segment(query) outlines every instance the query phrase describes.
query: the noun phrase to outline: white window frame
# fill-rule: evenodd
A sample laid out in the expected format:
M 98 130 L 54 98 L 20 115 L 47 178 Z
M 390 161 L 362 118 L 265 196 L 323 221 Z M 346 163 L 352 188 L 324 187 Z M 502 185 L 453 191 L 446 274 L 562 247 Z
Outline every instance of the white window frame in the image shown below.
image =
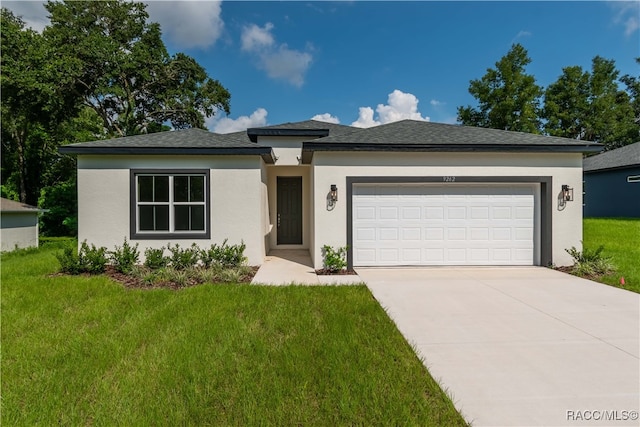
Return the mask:
M 630 183 L 640 183 L 640 175 L 629 175 L 631 176 L 627 176 L 627 182 Z
M 209 170 L 131 170 L 131 210 L 130 239 L 162 239 L 167 238 L 210 239 L 210 205 L 209 201 L 210 185 L 210 178 Z M 168 184 L 169 196 L 167 202 L 145 202 L 139 201 L 139 187 L 138 182 L 139 178 L 146 176 L 156 177 L 163 176 L 168 177 Z M 202 177 L 204 181 L 204 200 L 200 202 L 176 202 L 174 195 L 174 177 Z M 204 206 L 204 230 L 175 230 L 175 206 Z M 161 206 L 163 205 L 168 206 L 169 226 L 169 230 L 140 230 L 140 206 Z

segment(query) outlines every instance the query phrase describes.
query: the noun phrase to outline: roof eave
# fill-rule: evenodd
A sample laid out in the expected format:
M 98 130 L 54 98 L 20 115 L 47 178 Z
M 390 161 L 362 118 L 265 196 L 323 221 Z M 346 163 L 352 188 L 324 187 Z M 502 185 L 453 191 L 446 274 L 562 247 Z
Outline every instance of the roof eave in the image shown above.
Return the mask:
M 58 150 L 61 154 L 78 155 L 87 154 L 98 155 L 102 154 L 121 155 L 132 155 L 136 154 L 157 155 L 259 155 L 263 157 L 267 163 L 274 163 L 275 159 L 271 147 L 258 146 L 254 147 L 228 148 L 200 147 L 193 147 L 189 148 L 181 147 L 101 147 L 73 146 L 69 145 L 58 148 Z
M 379 151 L 384 152 L 516 152 L 521 153 L 532 152 L 536 153 L 541 152 L 589 153 L 600 152 L 604 148 L 598 144 L 563 145 L 553 144 L 542 145 L 526 144 L 501 145 L 497 144 L 485 145 L 472 144 L 374 144 L 336 143 L 329 144 L 322 142 L 304 142 L 302 150 L 302 163 L 310 163 L 315 151 L 364 151 L 375 152 Z
M 257 142 L 257 138 L 260 136 L 289 136 L 312 137 L 325 137 L 329 135 L 330 129 L 280 129 L 258 128 L 247 128 L 247 135 L 252 142 Z
M 640 168 L 640 164 L 629 164 L 631 165 L 627 165 L 608 167 L 598 168 L 594 169 L 588 168 L 583 168 L 584 173 L 593 173 L 604 172 L 620 170 L 638 168 Z

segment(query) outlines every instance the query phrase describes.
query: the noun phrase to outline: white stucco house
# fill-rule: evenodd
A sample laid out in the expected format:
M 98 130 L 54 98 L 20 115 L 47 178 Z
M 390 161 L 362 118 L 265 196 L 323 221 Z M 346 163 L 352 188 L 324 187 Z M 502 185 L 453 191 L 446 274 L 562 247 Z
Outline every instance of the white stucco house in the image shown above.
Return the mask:
M 17 248 L 38 247 L 39 241 L 38 214 L 44 211 L 32 206 L 0 197 L 0 251 L 10 251 Z
M 337 247 L 348 246 L 348 266 L 457 265 L 563 265 L 572 264 L 565 248 L 580 247 L 582 238 L 582 153 L 601 151 L 601 145 L 582 141 L 506 131 L 406 120 L 365 129 L 310 120 L 265 127 L 224 135 L 191 129 L 62 146 L 59 152 L 77 155 L 78 178 L 79 240 L 111 248 L 122 243 L 125 237 L 145 248 L 196 242 L 201 248 L 228 239 L 231 244 L 244 241 L 250 265 L 260 265 L 271 249 L 307 249 L 316 268 L 322 268 L 322 245 Z

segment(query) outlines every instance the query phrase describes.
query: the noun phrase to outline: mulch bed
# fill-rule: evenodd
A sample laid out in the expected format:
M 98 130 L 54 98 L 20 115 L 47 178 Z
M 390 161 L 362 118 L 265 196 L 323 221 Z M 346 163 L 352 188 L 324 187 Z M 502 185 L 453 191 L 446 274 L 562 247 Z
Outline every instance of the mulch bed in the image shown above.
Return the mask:
M 107 265 L 104 275 L 121 284 L 128 289 L 143 289 L 147 290 L 158 289 L 167 289 L 178 290 L 202 284 L 202 283 L 194 280 L 190 280 L 185 284 L 180 284 L 173 282 L 166 282 L 146 283 L 140 278 L 118 272 L 114 267 Z M 251 267 L 250 272 L 239 280 L 239 283 L 250 283 L 257 271 L 259 267 Z M 65 273 L 59 273 L 52 273 L 49 277 L 62 276 L 67 274 Z M 89 277 L 91 275 L 87 273 L 82 273 L 81 276 Z
M 562 272 L 593 281 L 599 281 L 599 279 L 603 276 L 599 275 L 578 275 L 573 273 L 575 267 L 571 266 L 561 266 L 559 267 L 555 267 L 554 269 Z
M 321 269 L 315 270 L 316 274 L 319 275 L 355 275 L 357 274 L 354 270 L 350 269 L 335 270 L 331 270 L 324 268 L 326 269 Z

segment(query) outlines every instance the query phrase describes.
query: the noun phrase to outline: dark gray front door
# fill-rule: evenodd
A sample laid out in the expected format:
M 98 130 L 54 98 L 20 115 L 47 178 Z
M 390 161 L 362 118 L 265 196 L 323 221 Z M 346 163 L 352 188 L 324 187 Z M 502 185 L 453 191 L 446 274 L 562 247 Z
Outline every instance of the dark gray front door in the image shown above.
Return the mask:
M 302 177 L 277 177 L 277 244 L 302 244 Z

